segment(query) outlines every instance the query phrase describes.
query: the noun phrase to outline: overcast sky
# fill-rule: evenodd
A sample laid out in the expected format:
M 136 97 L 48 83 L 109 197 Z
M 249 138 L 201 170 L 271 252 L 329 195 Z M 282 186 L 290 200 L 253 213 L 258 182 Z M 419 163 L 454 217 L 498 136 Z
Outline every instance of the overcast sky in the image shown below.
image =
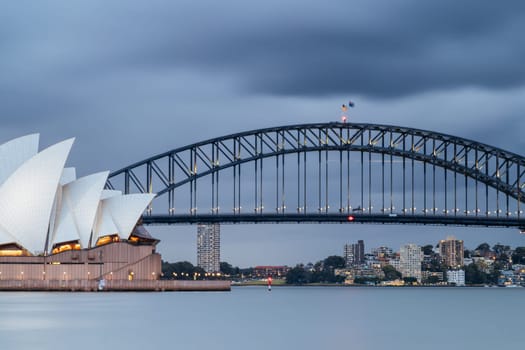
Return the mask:
M 215 136 L 262 127 L 338 120 L 340 104 L 351 98 L 357 104 L 350 116 L 351 121 L 391 124 L 426 129 L 466 137 L 524 155 L 525 146 L 525 64 L 525 2 L 516 0 L 502 3 L 475 0 L 427 2 L 414 0 L 276 1 L 253 2 L 245 1 L 21 1 L 3 3 L 0 15 L 0 142 L 33 132 L 40 132 L 43 147 L 75 135 L 76 142 L 68 162 L 80 176 L 108 169 L 112 171 L 157 153 Z M 246 225 L 222 227 L 222 259 L 241 266 L 317 261 L 330 254 L 342 254 L 342 244 L 364 238 L 367 249 L 385 243 L 396 249 L 406 242 L 435 243 L 450 233 L 464 239 L 471 249 L 483 241 L 525 246 L 525 238 L 512 229 L 393 227 L 365 225 Z M 158 248 L 167 260 L 195 260 L 195 226 L 179 226 L 149 229 L 163 241 Z

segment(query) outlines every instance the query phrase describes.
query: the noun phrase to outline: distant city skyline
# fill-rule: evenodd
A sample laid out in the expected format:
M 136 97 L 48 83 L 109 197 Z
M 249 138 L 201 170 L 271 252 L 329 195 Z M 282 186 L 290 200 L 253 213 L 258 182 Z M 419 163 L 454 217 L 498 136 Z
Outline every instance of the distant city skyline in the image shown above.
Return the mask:
M 221 225 L 221 261 L 226 261 L 235 266 L 244 267 L 263 265 L 284 265 L 293 266 L 298 263 L 314 263 L 331 255 L 344 256 L 344 245 L 363 239 L 366 253 L 381 246 L 387 246 L 397 252 L 403 244 L 414 243 L 420 246 L 431 244 L 436 247 L 440 241 L 452 235 L 463 241 L 465 249 L 474 249 L 480 244 L 486 242 L 491 246 L 500 243 L 514 247 L 525 246 L 525 236 L 515 229 L 507 228 L 490 229 L 486 228 L 471 228 L 439 226 L 348 224 L 261 224 L 257 225 Z M 158 231 L 155 236 L 161 239 L 158 249 L 163 255 L 163 259 L 171 262 L 185 260 L 196 264 L 195 253 L 196 249 L 195 238 L 197 225 L 176 225 L 169 227 L 155 227 L 154 231 Z M 294 241 L 293 250 L 281 242 Z M 402 227 L 405 233 L 399 233 L 395 227 Z M 407 235 L 414 239 L 406 240 Z M 387 232 L 391 227 L 394 232 Z

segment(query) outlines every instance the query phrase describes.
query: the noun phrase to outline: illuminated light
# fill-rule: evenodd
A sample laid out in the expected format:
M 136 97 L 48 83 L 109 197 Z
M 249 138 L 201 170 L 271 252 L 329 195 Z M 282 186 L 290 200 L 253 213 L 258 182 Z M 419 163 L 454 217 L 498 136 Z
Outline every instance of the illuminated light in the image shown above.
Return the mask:
M 355 219 L 355 217 L 351 215 L 347 217 L 347 220 L 350 221 L 354 221 Z
M 81 248 L 79 243 L 66 243 L 68 244 L 63 244 L 59 246 L 57 246 L 52 250 L 52 254 L 55 254 L 60 253 L 65 251 L 74 250 L 80 250 Z
M 29 252 L 19 245 L 15 243 L 9 243 L 11 244 L 6 244 L 0 245 L 0 256 L 28 256 L 32 255 Z
M 20 256 L 24 255 L 24 254 L 23 250 L 0 250 L 0 256 Z
M 100 246 L 108 244 L 114 242 L 118 242 L 119 240 L 119 236 L 116 234 L 112 235 L 110 235 L 101 237 L 99 238 L 96 244 L 96 246 Z

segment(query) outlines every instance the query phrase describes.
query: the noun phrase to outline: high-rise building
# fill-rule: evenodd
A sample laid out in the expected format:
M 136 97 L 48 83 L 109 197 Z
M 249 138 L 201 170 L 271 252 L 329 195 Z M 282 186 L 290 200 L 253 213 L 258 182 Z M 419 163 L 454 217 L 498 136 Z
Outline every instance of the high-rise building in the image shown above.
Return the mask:
M 347 267 L 351 267 L 356 265 L 360 265 L 364 264 L 365 260 L 364 245 L 364 240 L 358 240 L 357 244 L 346 244 L 344 247 L 344 256 Z
M 442 258 L 446 266 L 454 268 L 458 268 L 464 265 L 464 245 L 463 240 L 458 240 L 453 237 L 447 237 L 447 239 L 439 241 L 439 251 Z
M 400 271 L 403 277 L 412 277 L 416 278 L 421 283 L 421 264 L 423 257 L 423 253 L 420 246 L 413 244 L 406 244 L 400 248 Z
M 197 228 L 197 265 L 207 272 L 220 272 L 220 224 L 199 224 Z

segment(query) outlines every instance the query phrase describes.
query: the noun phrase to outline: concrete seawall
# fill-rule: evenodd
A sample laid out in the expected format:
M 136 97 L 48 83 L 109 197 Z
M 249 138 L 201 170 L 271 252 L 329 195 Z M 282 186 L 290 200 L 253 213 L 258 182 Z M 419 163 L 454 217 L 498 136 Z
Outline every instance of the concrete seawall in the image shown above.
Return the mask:
M 105 284 L 104 291 L 231 291 L 231 282 L 222 280 L 206 281 L 178 280 L 136 280 L 132 281 L 122 280 L 111 281 L 106 279 Z M 82 291 L 86 292 L 91 291 L 98 291 L 98 281 L 92 280 L 0 280 L 0 291 Z

